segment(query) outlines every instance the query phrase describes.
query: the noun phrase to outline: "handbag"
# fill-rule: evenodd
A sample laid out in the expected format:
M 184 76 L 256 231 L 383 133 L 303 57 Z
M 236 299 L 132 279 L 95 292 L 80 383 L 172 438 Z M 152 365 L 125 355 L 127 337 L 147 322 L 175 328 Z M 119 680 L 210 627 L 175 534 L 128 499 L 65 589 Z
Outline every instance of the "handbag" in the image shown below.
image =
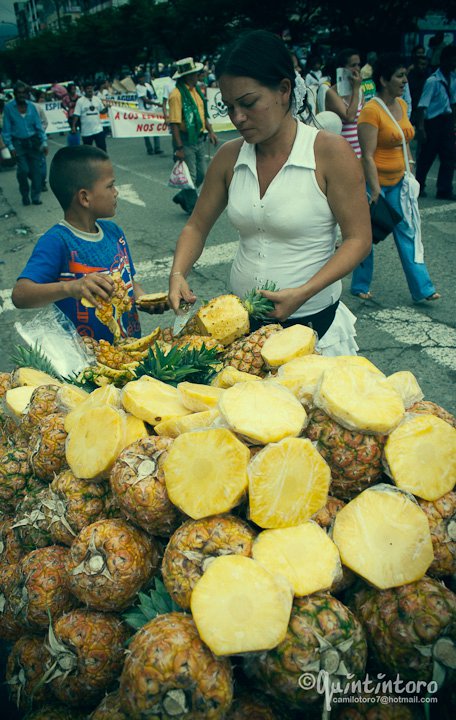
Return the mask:
M 370 211 L 372 230 L 373 243 L 376 244 L 382 241 L 392 232 L 394 228 L 403 218 L 387 201 L 382 194 L 379 196 L 376 202 L 370 204 Z
M 420 189 L 420 185 L 411 171 L 410 164 L 405 137 L 402 129 L 383 101 L 376 96 L 374 99 L 384 110 L 397 127 L 401 134 L 405 168 L 406 168 L 402 182 L 400 197 L 401 207 L 405 222 L 414 230 L 414 261 L 420 263 L 424 263 L 424 249 L 422 241 L 421 226 L 421 221 L 418 204 L 418 200 Z

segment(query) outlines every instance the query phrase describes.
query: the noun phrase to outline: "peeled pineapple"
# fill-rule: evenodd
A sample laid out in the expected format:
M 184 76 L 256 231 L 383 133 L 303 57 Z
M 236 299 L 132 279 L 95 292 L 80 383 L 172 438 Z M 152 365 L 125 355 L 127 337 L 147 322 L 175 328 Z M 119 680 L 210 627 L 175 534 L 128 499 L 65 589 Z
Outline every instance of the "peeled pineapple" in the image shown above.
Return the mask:
M 215 298 L 201 308 L 195 316 L 198 332 L 204 335 L 209 335 L 217 340 L 225 346 L 230 344 L 237 339 L 248 333 L 250 329 L 249 314 L 246 308 L 241 301 L 236 295 L 223 295 Z
M 122 390 L 122 402 L 124 409 L 153 426 L 163 421 L 190 414 L 190 410 L 183 404 L 176 388 L 163 382 L 145 375 L 140 380 L 128 382 Z
M 423 577 L 434 558 L 431 535 L 426 515 L 416 502 L 407 494 L 389 485 L 379 484 L 364 491 L 340 510 L 335 519 L 333 531 L 333 540 L 339 549 L 342 563 L 379 589 L 385 589 L 413 582 Z
M 144 421 L 128 413 L 125 416 L 125 448 L 137 441 L 148 436 L 148 432 Z
M 238 384 L 225 390 L 219 402 L 219 411 L 231 429 L 253 443 L 262 444 L 279 441 L 286 437 L 297 436 L 301 433 L 306 421 L 306 413 L 300 402 L 286 389 L 277 384 L 270 382 L 247 382 Z
M 317 523 L 310 521 L 294 527 L 266 530 L 260 533 L 253 544 L 252 557 L 273 573 L 283 575 L 290 582 L 295 596 L 302 596 L 329 589 L 342 578 L 342 568 L 338 549 L 326 533 Z
M 283 528 L 303 523 L 326 504 L 330 482 L 330 468 L 309 440 L 298 438 L 287 438 L 278 443 L 268 445 L 257 454 L 251 461 L 248 468 L 249 482 L 249 508 L 250 518 L 262 528 Z
M 187 515 L 194 519 L 198 519 L 211 515 L 227 512 L 237 505 L 247 490 L 247 466 L 250 456 L 248 448 L 227 429 L 221 428 L 181 434 L 175 440 L 163 464 L 166 486 L 170 500 Z
M 385 446 L 385 456 L 391 476 L 398 487 L 412 493 L 425 500 L 434 501 L 453 489 L 456 483 L 456 430 L 443 420 L 433 415 L 412 415 L 390 434 Z
M 182 404 L 192 412 L 201 412 L 215 407 L 223 394 L 223 389 L 203 384 L 187 382 L 182 382 L 178 384 L 177 388 Z
M 70 432 L 73 426 L 77 424 L 81 417 L 83 417 L 87 410 L 97 407 L 111 406 L 117 408 L 121 408 L 120 395 L 120 390 L 111 384 L 98 388 L 88 395 L 87 399 L 77 405 L 74 410 L 68 413 L 65 418 L 65 431 Z
M 319 381 L 314 394 L 314 404 L 343 426 L 351 430 L 357 430 L 371 434 L 386 434 L 395 428 L 404 417 L 405 409 L 401 396 L 388 382 L 384 377 L 366 368 L 348 364 L 344 365 L 336 363 L 335 367 L 323 373 Z
M 215 420 L 219 415 L 218 410 L 213 409 L 201 412 L 197 412 L 187 415 L 163 421 L 154 426 L 154 430 L 157 435 L 174 438 L 183 433 L 191 431 L 210 427 Z
M 267 338 L 260 352 L 267 367 L 272 368 L 278 367 L 298 357 L 308 355 L 314 352 L 317 337 L 315 333 L 311 328 L 304 325 L 296 324 L 275 333 Z
M 83 479 L 101 480 L 106 478 L 116 459 L 125 445 L 126 424 L 124 412 L 108 405 L 103 407 L 97 407 L 87 410 L 72 426 L 67 438 L 66 457 L 69 467 L 76 477 Z
M 267 650 L 275 647 L 283 640 L 286 634 L 291 611 L 293 596 L 289 582 L 280 575 L 274 575 L 253 559 L 238 555 L 229 555 L 216 558 L 208 567 L 193 589 L 191 600 L 192 615 L 201 638 L 216 655 L 226 655 Z
M 21 386 L 31 386 L 36 387 L 40 385 L 47 385 L 51 384 L 56 385 L 60 384 L 58 380 L 47 373 L 31 367 L 20 367 L 15 370 L 12 376 L 12 387 Z
M 211 386 L 226 389 L 240 382 L 255 381 L 260 381 L 261 379 L 258 375 L 254 375 L 248 372 L 245 372 L 238 370 L 230 365 L 225 367 L 215 376 L 211 382 Z
M 20 386 L 7 390 L 5 394 L 5 403 L 8 410 L 15 416 L 19 418 L 25 413 L 28 405 L 35 389 L 35 386 L 27 385 Z
M 387 381 L 401 396 L 406 409 L 415 403 L 420 401 L 423 399 L 424 395 L 414 374 L 407 370 L 395 372 L 387 377 Z

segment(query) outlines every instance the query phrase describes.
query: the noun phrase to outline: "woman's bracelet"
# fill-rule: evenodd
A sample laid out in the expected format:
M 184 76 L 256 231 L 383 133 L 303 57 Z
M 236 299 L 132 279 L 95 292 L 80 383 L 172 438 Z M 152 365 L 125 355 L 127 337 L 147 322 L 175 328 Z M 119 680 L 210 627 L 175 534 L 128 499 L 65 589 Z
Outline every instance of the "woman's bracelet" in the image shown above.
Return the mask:
M 183 273 L 179 271 L 175 271 L 170 274 L 170 277 L 172 277 L 180 275 L 181 275 L 182 277 Z

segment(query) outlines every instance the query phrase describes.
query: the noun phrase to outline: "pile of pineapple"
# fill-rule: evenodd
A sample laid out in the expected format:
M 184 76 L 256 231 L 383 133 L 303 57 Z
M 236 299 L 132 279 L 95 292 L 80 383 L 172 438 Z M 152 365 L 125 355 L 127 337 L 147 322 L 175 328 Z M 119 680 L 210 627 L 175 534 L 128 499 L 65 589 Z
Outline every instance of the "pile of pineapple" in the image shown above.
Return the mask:
M 315 353 L 315 334 L 306 327 L 270 325 L 240 337 L 225 323 L 203 325 L 200 316 L 175 339 L 163 329 L 144 341 L 143 372 L 118 386 L 108 382 L 90 392 L 28 366 L 1 375 L 0 534 L 0 636 L 10 647 L 6 675 L 9 694 L 23 717 L 36 720 L 88 718 L 92 720 L 299 718 L 321 714 L 323 696 L 299 678 L 325 673 L 336 684 L 384 673 L 387 678 L 439 683 L 441 703 L 450 703 L 456 668 L 456 596 L 450 588 L 456 569 L 456 419 L 442 408 L 424 399 L 415 377 L 408 370 L 387 377 L 364 357 L 324 357 Z M 354 711 L 346 704 L 333 707 L 332 717 L 349 718 Z M 396 717 L 394 701 L 382 708 L 382 717 Z M 401 718 L 415 717 L 403 703 Z M 233 324 L 247 334 L 249 325 Z

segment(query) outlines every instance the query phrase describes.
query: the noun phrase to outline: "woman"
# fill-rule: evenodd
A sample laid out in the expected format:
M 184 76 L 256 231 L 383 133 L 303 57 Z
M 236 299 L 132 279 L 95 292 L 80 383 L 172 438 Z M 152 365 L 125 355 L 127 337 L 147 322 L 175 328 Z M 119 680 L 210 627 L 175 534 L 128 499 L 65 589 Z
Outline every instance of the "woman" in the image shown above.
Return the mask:
M 231 271 L 231 290 L 239 296 L 270 279 L 281 289 L 274 292 L 262 290 L 262 294 L 274 302 L 275 308 L 270 314 L 270 322 L 312 324 L 319 337 L 319 350 L 328 354 L 355 354 L 357 348 L 354 338 L 354 317 L 340 301 L 341 279 L 367 255 L 371 246 L 370 223 L 361 169 L 348 146 L 341 138 L 297 121 L 291 110 L 296 77 L 291 57 L 280 39 L 266 31 L 253 31 L 239 38 L 220 60 L 216 69 L 223 100 L 227 106 L 230 119 L 243 137 L 224 143 L 211 163 L 196 207 L 178 239 L 169 285 L 169 303 L 176 312 L 181 301 L 193 303 L 196 298 L 185 279 L 203 250 L 208 233 L 226 206 L 230 220 L 239 231 L 240 243 Z M 344 243 L 335 253 L 336 223 L 341 226 Z M 295 109 L 300 110 L 301 98 L 295 99 Z
M 359 118 L 358 130 L 362 153 L 362 161 L 371 203 L 375 203 L 381 193 L 392 207 L 403 216 L 401 209 L 401 192 L 405 170 L 405 161 L 403 152 L 402 135 L 395 124 L 376 99 L 372 99 L 363 109 Z M 410 164 L 414 166 L 409 145 L 414 135 L 414 130 L 407 116 L 407 106 L 402 96 L 407 80 L 407 71 L 400 57 L 395 54 L 388 54 L 380 57 L 374 69 L 373 77 L 377 90 L 377 97 L 381 99 L 398 123 L 404 134 Z M 424 262 L 415 262 L 415 229 L 405 218 L 393 229 L 393 235 L 412 298 L 417 302 L 424 300 L 432 301 L 440 298 L 433 285 Z M 371 299 L 370 287 L 373 273 L 373 251 L 352 274 L 351 293 L 363 299 Z
M 350 85 L 350 92 L 341 96 L 338 93 L 337 84 L 332 86 L 326 93 L 325 98 L 326 109 L 334 112 L 342 119 L 342 136 L 349 142 L 358 158 L 362 157 L 358 139 L 357 121 L 364 102 L 363 92 L 361 87 L 362 83 L 362 78 L 360 72 L 361 62 L 359 52 L 350 48 L 340 52 L 336 59 L 336 69 L 344 68 L 346 77 Z

